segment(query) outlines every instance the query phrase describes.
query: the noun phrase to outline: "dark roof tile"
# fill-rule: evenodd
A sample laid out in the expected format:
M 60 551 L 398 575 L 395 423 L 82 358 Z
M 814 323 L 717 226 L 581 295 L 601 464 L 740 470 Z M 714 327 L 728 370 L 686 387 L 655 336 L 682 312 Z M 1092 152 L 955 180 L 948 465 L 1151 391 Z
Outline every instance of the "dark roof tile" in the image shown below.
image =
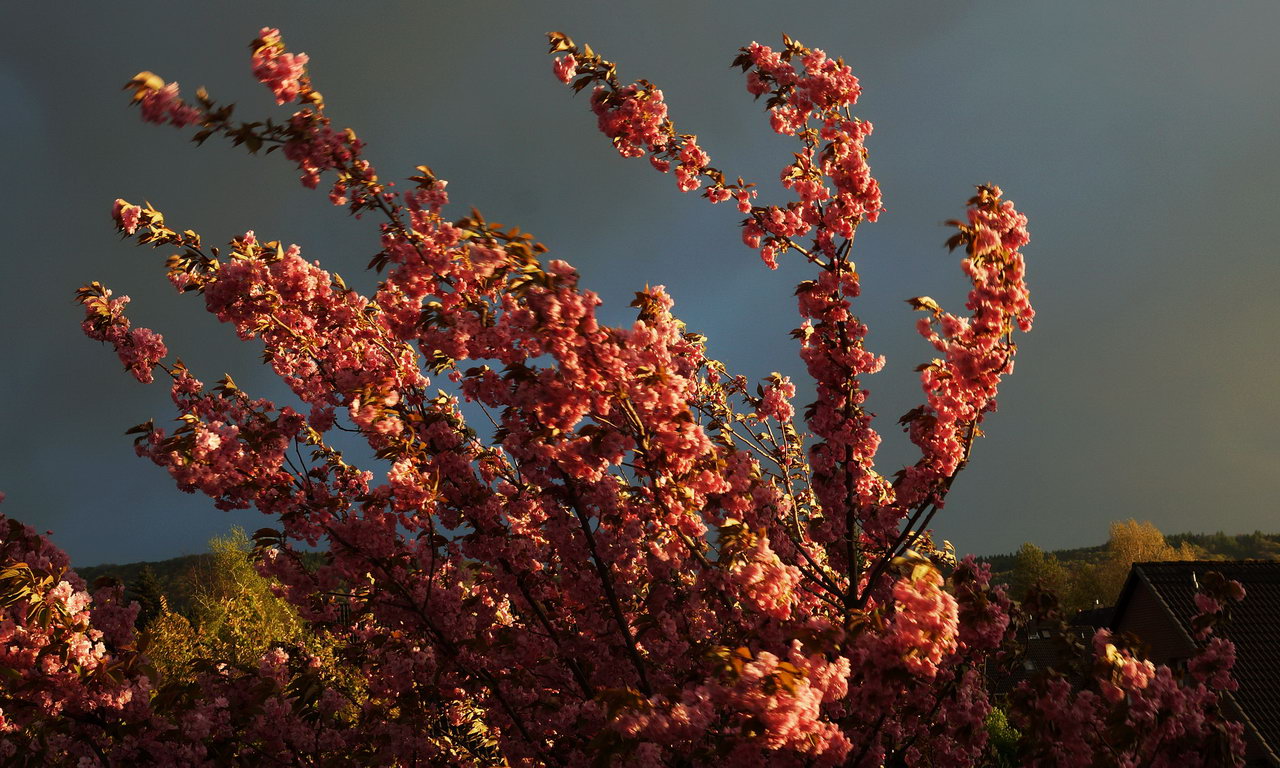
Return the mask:
M 1233 608 L 1231 618 L 1219 633 L 1235 644 L 1238 658 L 1232 674 L 1240 686 L 1233 696 L 1273 751 L 1280 752 L 1280 683 L 1280 562 L 1261 561 L 1138 562 L 1117 607 L 1117 615 L 1122 609 L 1138 571 L 1151 584 L 1188 634 L 1192 634 L 1191 619 L 1197 612 L 1194 603 L 1199 581 L 1207 571 L 1217 571 L 1227 578 L 1239 581 L 1246 590 L 1246 598 Z

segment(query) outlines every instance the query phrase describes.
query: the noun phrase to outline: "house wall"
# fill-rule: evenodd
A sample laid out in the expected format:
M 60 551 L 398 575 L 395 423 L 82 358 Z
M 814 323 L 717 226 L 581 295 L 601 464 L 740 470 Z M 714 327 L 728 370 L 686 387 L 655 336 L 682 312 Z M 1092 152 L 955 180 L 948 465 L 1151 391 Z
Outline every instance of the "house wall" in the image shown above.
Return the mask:
M 1115 629 L 1119 632 L 1130 632 L 1138 636 L 1149 648 L 1149 659 L 1158 664 L 1167 664 L 1171 661 L 1184 660 L 1190 656 L 1194 649 L 1182 630 L 1145 581 L 1140 581 L 1135 587 L 1123 615 L 1119 617 Z
M 1164 664 L 1174 666 L 1176 675 L 1182 669 L 1179 662 L 1184 663 L 1195 650 L 1178 624 L 1145 581 L 1138 581 L 1122 615 L 1116 617 L 1115 632 L 1130 632 L 1139 637 L 1149 650 L 1149 659 L 1156 664 Z M 1270 753 L 1263 745 L 1254 729 L 1246 725 L 1245 734 L 1247 768 L 1277 766 Z M 1229 698 L 1224 704 L 1229 717 L 1240 720 L 1242 712 L 1233 700 Z

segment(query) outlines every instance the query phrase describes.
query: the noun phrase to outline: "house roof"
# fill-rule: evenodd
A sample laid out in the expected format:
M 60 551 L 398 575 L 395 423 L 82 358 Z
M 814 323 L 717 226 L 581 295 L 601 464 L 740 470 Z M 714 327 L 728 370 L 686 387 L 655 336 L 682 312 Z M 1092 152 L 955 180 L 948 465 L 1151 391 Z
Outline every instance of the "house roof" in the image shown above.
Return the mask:
M 1095 628 L 1110 627 L 1113 623 L 1116 608 L 1111 606 L 1078 611 L 1069 624 L 1073 626 Z
M 1006 695 L 1016 688 L 1022 681 L 1030 679 L 1051 669 L 1067 675 L 1075 686 L 1083 685 L 1085 679 L 1080 669 L 1078 647 L 1087 647 L 1093 633 L 1092 628 L 1049 621 L 1044 621 L 1020 628 L 1016 640 L 1019 651 L 1013 658 L 1001 659 L 1001 663 L 989 663 L 987 672 L 990 691 L 998 695 Z M 1070 645 L 1073 639 L 1079 646 Z
M 1275 696 L 1280 687 L 1280 562 L 1262 561 L 1135 562 L 1117 603 L 1112 626 L 1116 626 L 1124 614 L 1133 593 L 1141 583 L 1147 583 L 1190 639 L 1192 635 L 1191 619 L 1197 612 L 1194 601 L 1200 579 L 1207 571 L 1215 571 L 1242 584 L 1246 592 L 1245 599 L 1233 607 L 1230 620 L 1217 633 L 1231 640 L 1236 646 L 1237 660 L 1232 673 L 1240 688 L 1232 695 L 1273 755 L 1280 751 L 1280 697 Z

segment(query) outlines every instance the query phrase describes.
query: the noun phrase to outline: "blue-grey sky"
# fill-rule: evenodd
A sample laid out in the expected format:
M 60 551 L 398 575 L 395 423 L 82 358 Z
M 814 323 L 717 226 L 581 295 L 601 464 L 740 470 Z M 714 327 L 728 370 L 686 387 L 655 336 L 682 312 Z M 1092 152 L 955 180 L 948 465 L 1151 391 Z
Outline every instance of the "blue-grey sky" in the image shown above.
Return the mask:
M 604 318 L 629 323 L 631 294 L 648 283 L 668 285 L 688 326 L 711 337 L 711 353 L 753 379 L 778 371 L 804 378 L 788 331 L 798 324 L 791 288 L 806 270 L 794 264 L 772 274 L 738 241 L 736 212 L 678 193 L 672 178 L 618 157 L 597 132 L 585 97 L 574 98 L 551 77 L 543 33 L 558 28 L 619 63 L 624 79 L 647 78 L 662 87 L 681 131 L 696 133 L 718 168 L 762 182 L 768 201 L 793 144 L 774 134 L 728 61 L 749 41 L 776 42 L 783 32 L 849 61 L 865 87 L 858 114 L 877 126 L 868 143 L 888 211 L 857 238 L 870 349 L 888 356 L 887 370 L 867 383 L 886 438 L 881 468 L 889 474 L 912 458 L 894 422 L 922 398 L 912 368 L 933 353 L 915 334 L 907 297 L 927 294 L 958 310 L 966 287 L 940 222 L 959 214 L 974 183 L 996 181 L 1031 219 L 1030 282 L 1039 316 L 965 473 L 937 527 L 960 551 L 1005 552 L 1028 540 L 1049 548 L 1097 543 L 1112 519 L 1147 518 L 1163 530 L 1280 530 L 1274 491 L 1280 472 L 1276 292 L 1280 275 L 1274 242 L 1280 184 L 1280 4 L 1267 0 L 1222 3 L 1157 0 L 834 2 L 310 2 L 28 3 L 9 7 L 0 37 L 0 97 L 8 189 L 3 218 L 0 479 L 4 513 L 48 530 L 77 564 L 159 558 L 198 551 L 234 523 L 259 528 L 261 515 L 217 512 L 204 498 L 179 494 L 162 470 L 133 455 L 126 427 L 173 418 L 166 387 L 134 383 L 107 349 L 82 337 L 73 291 L 93 279 L 133 297 L 132 319 L 163 333 L 170 348 L 208 382 L 229 371 L 245 389 L 275 397 L 282 389 L 257 362 L 258 352 L 203 312 L 200 300 L 174 294 L 164 279 L 163 252 L 139 249 L 114 237 L 109 217 L 112 199 L 151 200 L 175 224 L 219 243 L 247 230 L 291 242 L 359 287 L 374 283 L 360 272 L 377 247 L 375 232 L 296 183 L 296 174 L 280 156 L 254 157 L 214 140 L 197 150 L 180 131 L 142 124 L 119 86 L 143 68 L 241 105 L 239 117 L 285 115 L 249 74 L 247 44 L 262 26 L 280 26 L 291 49 L 311 54 L 313 77 L 336 121 L 356 128 L 384 177 L 403 178 L 424 162 L 449 181 L 457 216 L 474 204 L 491 219 L 532 231 L 605 299 Z

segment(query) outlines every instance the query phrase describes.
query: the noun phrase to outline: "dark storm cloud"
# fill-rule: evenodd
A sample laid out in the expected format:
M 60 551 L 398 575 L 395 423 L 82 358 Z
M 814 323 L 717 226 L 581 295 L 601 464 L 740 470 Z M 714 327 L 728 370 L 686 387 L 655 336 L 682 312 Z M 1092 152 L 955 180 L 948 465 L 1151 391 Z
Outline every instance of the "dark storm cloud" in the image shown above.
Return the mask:
M 142 68 L 240 104 L 244 116 L 279 112 L 248 74 L 246 44 L 262 25 L 280 26 L 293 49 L 307 52 L 335 120 L 356 126 L 385 177 L 401 177 L 423 161 L 448 180 L 458 211 L 474 204 L 492 218 L 533 231 L 605 298 L 608 320 L 629 323 L 631 293 L 648 283 L 668 285 L 687 324 L 712 338 L 712 352 L 749 377 L 802 371 L 787 333 L 797 322 L 790 289 L 803 268 L 770 273 L 738 243 L 734 212 L 686 197 L 640 162 L 619 160 L 596 131 L 584 98 L 572 99 L 551 76 L 541 33 L 560 28 L 620 63 L 624 78 L 646 77 L 662 86 L 682 131 L 696 132 L 718 167 L 771 184 L 792 146 L 774 134 L 728 64 L 738 45 L 788 34 L 851 61 L 866 90 L 858 113 L 877 125 L 868 146 L 889 207 L 881 222 L 860 232 L 857 259 L 867 293 L 859 309 L 872 328 L 868 346 L 889 356 L 889 369 L 868 382 L 886 439 L 884 471 L 910 460 L 892 421 L 921 399 L 911 368 L 932 353 L 913 333 L 905 297 L 927 293 L 957 309 L 965 287 L 938 222 L 959 213 L 972 183 L 995 181 L 1031 216 L 1030 278 L 1039 316 L 970 469 L 958 483 L 939 531 L 964 551 L 1008 551 L 1025 539 L 1060 547 L 1099 541 L 1109 520 L 1136 515 L 1167 529 L 1278 529 L 1270 488 L 1279 467 L 1275 290 L 1280 281 L 1272 243 L 1280 173 L 1277 27 L 1280 7 L 1271 2 L 547 3 L 543 2 L 26 4 L 8 9 L 0 57 L 8 188 L 0 272 L 5 327 L 0 487 L 10 495 L 3 512 L 48 529 L 78 563 L 155 558 L 204 549 L 206 539 L 235 522 L 259 527 L 256 514 L 219 514 L 198 498 L 178 494 L 160 470 L 134 457 L 122 430 L 149 417 L 170 418 L 167 392 L 128 380 L 109 351 L 81 337 L 71 293 L 94 278 L 132 296 L 134 322 L 156 328 L 205 381 L 229 370 L 243 386 L 270 397 L 282 394 L 246 346 L 163 281 L 162 255 L 115 241 L 107 215 L 113 198 L 150 199 L 175 223 L 219 242 L 248 229 L 290 241 L 361 286 L 373 281 L 357 275 L 377 245 L 371 231 L 300 187 L 278 157 L 256 158 L 212 142 L 197 152 L 179 132 L 140 124 L 118 86 Z

